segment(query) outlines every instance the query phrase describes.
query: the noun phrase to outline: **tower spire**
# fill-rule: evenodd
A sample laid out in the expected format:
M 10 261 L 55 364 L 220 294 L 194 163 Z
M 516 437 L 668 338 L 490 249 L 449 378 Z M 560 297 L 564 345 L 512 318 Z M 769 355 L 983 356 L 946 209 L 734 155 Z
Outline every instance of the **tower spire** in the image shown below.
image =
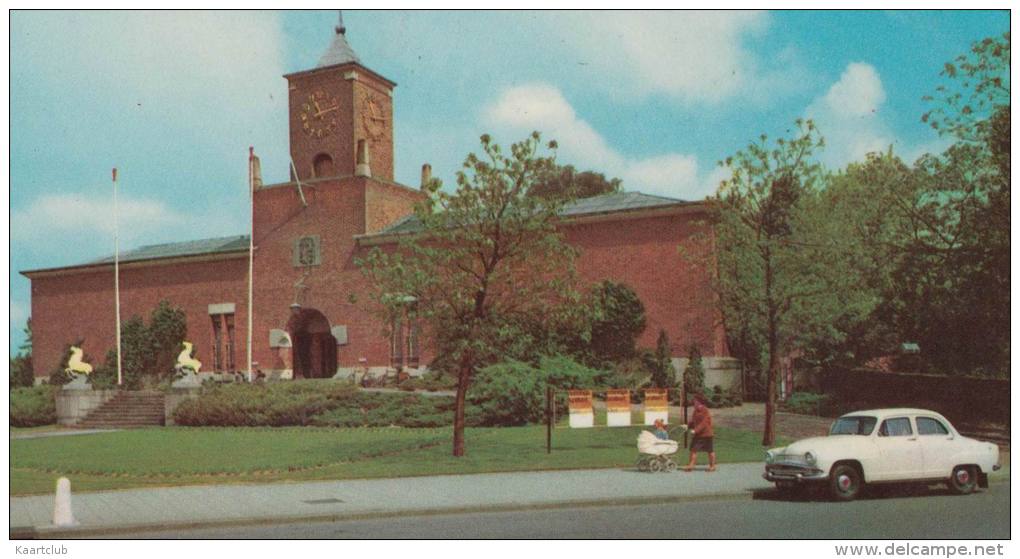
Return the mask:
M 342 10 L 338 10 L 338 24 L 335 28 L 335 33 L 341 35 L 345 35 L 346 31 L 346 28 L 344 24 Z
M 335 28 L 335 34 L 329 47 L 319 60 L 317 68 L 325 67 L 353 62 L 360 63 L 359 58 L 347 42 L 345 34 L 346 28 L 343 19 L 342 11 L 338 11 L 338 20 Z

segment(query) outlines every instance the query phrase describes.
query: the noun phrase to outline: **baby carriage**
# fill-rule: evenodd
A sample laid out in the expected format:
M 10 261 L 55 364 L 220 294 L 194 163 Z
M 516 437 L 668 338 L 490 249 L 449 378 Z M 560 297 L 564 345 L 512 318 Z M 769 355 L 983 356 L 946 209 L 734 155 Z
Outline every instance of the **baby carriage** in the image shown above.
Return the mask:
M 675 472 L 678 465 L 669 457 L 677 453 L 679 446 L 678 441 L 660 439 L 649 431 L 642 431 L 637 440 L 638 450 L 640 454 L 637 464 L 638 471 L 651 472 Z

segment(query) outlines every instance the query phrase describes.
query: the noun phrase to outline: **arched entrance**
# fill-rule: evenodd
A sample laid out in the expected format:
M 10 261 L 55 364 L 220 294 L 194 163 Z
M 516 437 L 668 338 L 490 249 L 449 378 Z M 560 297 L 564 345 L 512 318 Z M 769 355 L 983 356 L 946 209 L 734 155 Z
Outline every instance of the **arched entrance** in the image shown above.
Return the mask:
M 337 342 L 331 333 L 329 321 L 320 311 L 313 309 L 300 309 L 293 313 L 288 325 L 292 340 L 292 359 L 294 378 L 330 378 L 337 372 Z

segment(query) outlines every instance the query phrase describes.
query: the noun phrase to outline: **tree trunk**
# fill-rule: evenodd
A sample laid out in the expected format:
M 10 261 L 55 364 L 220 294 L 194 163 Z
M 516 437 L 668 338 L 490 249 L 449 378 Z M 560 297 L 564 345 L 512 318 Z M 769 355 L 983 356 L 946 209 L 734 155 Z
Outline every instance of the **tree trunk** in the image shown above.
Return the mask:
M 461 365 L 458 375 L 458 382 L 455 403 L 454 431 L 453 444 L 453 456 L 458 457 L 464 456 L 465 452 L 465 442 L 464 438 L 465 424 L 465 416 L 466 394 L 471 376 L 471 366 L 463 359 Z
M 770 251 L 767 245 L 764 251 L 765 267 L 765 290 L 767 317 L 767 331 L 769 358 L 767 377 L 767 388 L 762 445 L 767 446 L 773 445 L 775 440 L 775 417 L 777 394 L 777 383 L 779 376 L 779 355 L 778 324 L 777 315 L 778 311 L 773 292 L 774 272 L 772 264 Z

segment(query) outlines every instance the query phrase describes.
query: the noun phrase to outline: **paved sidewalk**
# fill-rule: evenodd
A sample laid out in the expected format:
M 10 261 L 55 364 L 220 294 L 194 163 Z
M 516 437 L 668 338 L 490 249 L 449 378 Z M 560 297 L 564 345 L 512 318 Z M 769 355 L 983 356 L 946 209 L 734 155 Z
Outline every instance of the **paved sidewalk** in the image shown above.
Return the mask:
M 723 495 L 750 495 L 753 490 L 771 487 L 761 476 L 761 463 L 721 464 L 717 472 L 640 473 L 635 470 L 607 469 L 508 473 L 254 485 L 188 486 L 74 494 L 71 501 L 78 528 L 60 529 L 51 526 L 54 496 L 10 497 L 10 528 L 33 528 L 40 538 L 147 528 L 189 527 L 289 521 L 303 519 L 324 520 L 405 514 L 542 507 L 605 503 L 637 503 Z

